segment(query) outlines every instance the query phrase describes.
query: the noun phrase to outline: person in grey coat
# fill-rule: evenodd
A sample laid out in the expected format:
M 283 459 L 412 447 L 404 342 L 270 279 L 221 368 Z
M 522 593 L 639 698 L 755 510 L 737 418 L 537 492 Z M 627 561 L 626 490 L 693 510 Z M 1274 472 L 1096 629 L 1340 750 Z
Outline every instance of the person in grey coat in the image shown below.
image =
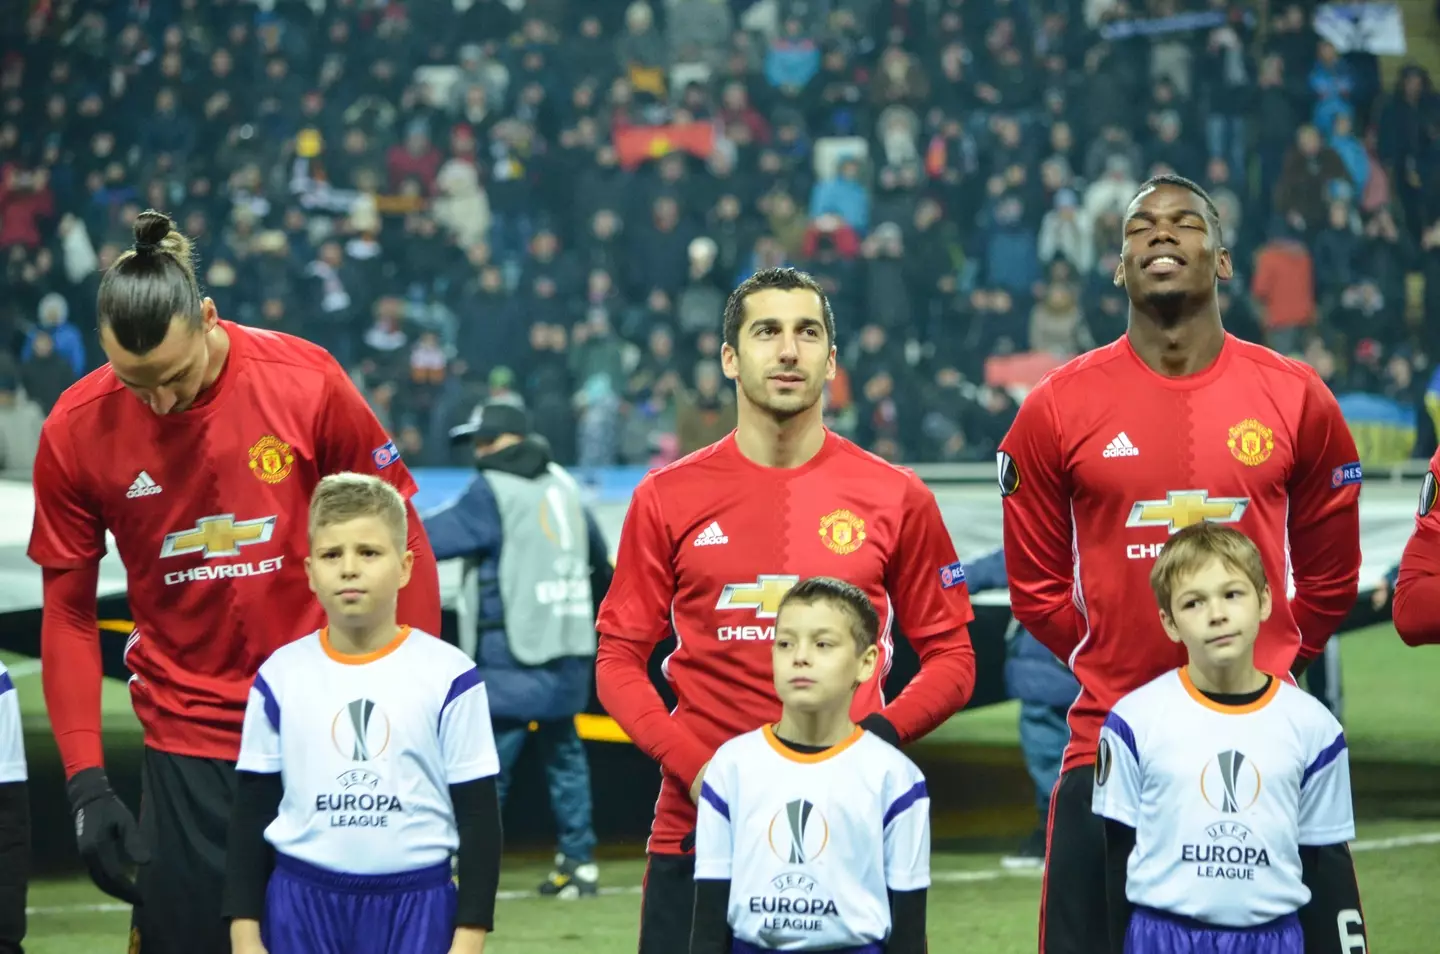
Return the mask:
M 596 894 L 598 885 L 588 760 L 574 718 L 589 705 L 596 647 L 595 613 L 613 575 L 607 545 L 591 513 L 583 506 L 578 482 L 553 460 L 545 440 L 532 432 L 527 412 L 511 403 L 488 403 L 467 422 L 451 430 L 452 441 L 472 443 L 478 475 L 458 498 L 424 517 L 424 525 L 438 560 L 465 560 L 458 609 L 460 647 L 473 655 L 486 685 L 501 768 L 499 795 L 503 806 L 515 764 L 536 723 L 533 739 L 542 748 L 559 845 L 554 870 L 539 889 L 543 895 L 569 898 Z

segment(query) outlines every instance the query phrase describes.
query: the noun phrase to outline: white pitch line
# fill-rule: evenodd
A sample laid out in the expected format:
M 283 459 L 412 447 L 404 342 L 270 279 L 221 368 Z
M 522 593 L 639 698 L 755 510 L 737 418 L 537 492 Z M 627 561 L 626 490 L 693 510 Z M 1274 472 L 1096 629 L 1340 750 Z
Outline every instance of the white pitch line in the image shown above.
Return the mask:
M 42 667 L 42 662 L 38 659 L 30 659 L 15 664 L 7 668 L 12 679 L 16 679 L 30 676 L 41 671 Z
M 1026 878 L 1039 877 L 1042 872 L 1040 868 L 1020 869 L 992 868 L 994 869 L 932 871 L 932 883 L 969 883 L 993 881 L 1011 877 Z M 1351 852 L 1388 851 L 1424 845 L 1440 844 L 1440 831 L 1380 839 L 1357 840 L 1350 843 Z M 119 913 L 129 911 L 131 906 L 117 903 L 93 903 L 31 907 L 27 908 L 27 915 L 38 916 L 91 913 Z M 540 900 L 534 891 L 505 890 L 497 893 L 497 900 L 508 901 Z M 640 885 L 602 887 L 598 893 L 603 896 L 636 895 L 642 893 Z

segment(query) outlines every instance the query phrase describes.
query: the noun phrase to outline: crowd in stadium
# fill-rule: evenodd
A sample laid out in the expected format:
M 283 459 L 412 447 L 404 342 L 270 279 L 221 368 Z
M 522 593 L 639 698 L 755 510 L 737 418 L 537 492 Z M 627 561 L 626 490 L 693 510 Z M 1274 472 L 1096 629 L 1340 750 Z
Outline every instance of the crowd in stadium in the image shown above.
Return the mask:
M 1420 457 L 1433 447 L 1422 406 L 1437 325 L 1419 319 L 1440 304 L 1440 205 L 1435 92 L 1419 68 L 1383 89 L 1375 55 L 1338 51 L 1314 32 L 1304 5 L 1272 5 L 1264 22 L 1244 5 L 1117 2 L 910 0 L 483 0 L 407 3 L 372 0 L 132 0 L 103 7 L 55 0 L 0 24 L 8 51 L 0 65 L 0 288 L 0 448 L 6 470 L 27 469 L 43 415 L 67 386 L 103 360 L 93 334 L 98 274 L 131 242 L 130 223 L 147 206 L 168 212 L 197 245 L 200 280 L 226 319 L 298 333 L 323 344 L 349 368 L 412 463 L 449 464 L 446 432 L 484 398 L 523 400 L 561 462 L 588 465 L 665 461 L 713 441 L 734 426 L 733 396 L 717 361 L 722 306 L 733 285 L 760 266 L 795 263 L 821 279 L 838 314 L 842 371 L 826 395 L 830 424 L 888 459 L 907 462 L 990 460 L 1035 372 L 1124 331 L 1127 299 L 1113 282 L 1124 208 L 1147 175 L 1170 170 L 1197 180 L 1214 195 L 1237 271 L 1221 302 L 1228 329 L 1308 360 L 1338 392 L 1367 392 L 1417 410 Z

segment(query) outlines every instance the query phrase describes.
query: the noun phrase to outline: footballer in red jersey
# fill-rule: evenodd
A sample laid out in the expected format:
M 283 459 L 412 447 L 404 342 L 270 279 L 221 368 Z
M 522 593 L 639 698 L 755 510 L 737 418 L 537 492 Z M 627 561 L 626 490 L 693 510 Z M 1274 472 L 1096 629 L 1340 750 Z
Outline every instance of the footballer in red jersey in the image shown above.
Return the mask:
M 218 954 L 229 950 L 228 930 L 220 918 L 225 841 L 244 707 L 256 669 L 276 648 L 324 624 L 304 571 L 309 498 L 321 476 L 348 471 L 378 474 L 408 497 L 417 489 L 399 453 L 341 367 L 319 347 L 295 338 L 222 321 L 195 281 L 189 243 L 162 213 L 145 212 L 136 220 L 136 244 L 104 274 L 99 293 L 100 341 L 110 362 L 66 390 L 44 424 L 34 471 L 36 509 L 28 554 L 44 574 L 43 682 L 50 718 L 65 766 L 80 851 L 99 887 L 136 905 L 132 930 L 146 954 Z M 146 735 L 140 827 L 109 787 L 103 766 L 100 707 L 101 659 L 96 623 L 98 566 L 110 531 L 126 569 L 129 603 L 136 625 L 126 646 L 131 698 Z M 421 522 L 411 507 L 409 546 L 416 556 L 413 580 L 402 593 L 399 618 L 431 633 L 440 628 L 438 575 Z M 129 881 L 126 858 L 141 863 L 136 884 Z
M 1120 697 L 1185 662 L 1184 649 L 1168 639 L 1146 592 L 1152 563 L 1170 535 L 1201 520 L 1234 525 L 1259 546 L 1268 578 L 1285 581 L 1291 598 L 1278 600 L 1255 645 L 1256 666 L 1278 676 L 1297 671 L 1319 654 L 1355 602 L 1360 564 L 1358 501 L 1361 477 L 1356 447 L 1335 399 L 1310 367 L 1226 334 L 1221 323 L 1215 286 L 1232 275 L 1213 203 L 1197 185 L 1179 177 L 1161 176 L 1147 182 L 1129 207 L 1116 283 L 1125 287 L 1131 300 L 1128 335 L 1053 370 L 1027 397 L 997 456 L 1004 512 L 1004 548 L 1013 612 L 1019 622 L 1072 669 L 1083 689 L 1070 713 L 1071 739 L 1052 804 L 1040 930 L 1041 954 L 1090 954 L 1105 931 L 1104 825 L 1090 810 L 1096 745 L 1103 718 Z M 1337 863 L 1351 873 L 1342 844 Z
M 1420 492 L 1415 529 L 1403 553 L 1395 586 L 1393 612 L 1394 623 L 1402 639 L 1409 645 L 1440 644 L 1440 567 L 1440 509 L 1437 505 L 1440 486 L 1440 451 L 1430 461 Z
M 879 674 L 857 692 L 851 718 L 896 745 L 924 736 L 966 703 L 974 684 L 974 659 L 967 631 L 973 616 L 960 563 L 932 493 L 910 472 L 873 456 L 824 428 L 820 395 L 835 369 L 834 320 L 824 293 L 811 277 L 791 269 L 769 269 L 743 282 L 727 303 L 722 358 L 726 375 L 737 381 L 738 427 L 730 436 L 644 478 L 634 493 L 622 530 L 614 577 L 598 618 L 597 690 L 606 709 L 643 750 L 662 764 L 662 785 L 648 849 L 640 944 L 641 954 L 668 954 L 688 950 L 694 887 L 690 837 L 695 825 L 694 801 L 709 758 L 723 742 L 780 718 L 770 660 L 779 599 L 800 579 L 819 575 L 844 579 L 867 592 L 881 620 Z M 885 705 L 881 680 L 891 661 L 896 624 L 920 655 L 920 672 L 894 701 Z M 668 713 L 646 670 L 653 648 L 673 633 L 678 645 L 662 667 L 679 705 Z

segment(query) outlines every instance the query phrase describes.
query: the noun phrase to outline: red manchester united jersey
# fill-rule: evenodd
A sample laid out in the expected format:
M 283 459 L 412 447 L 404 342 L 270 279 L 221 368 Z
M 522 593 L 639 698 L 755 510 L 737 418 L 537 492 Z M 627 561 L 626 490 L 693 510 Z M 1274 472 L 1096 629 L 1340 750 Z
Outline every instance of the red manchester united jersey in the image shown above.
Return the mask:
M 1410 645 L 1440 644 L 1440 614 L 1435 610 L 1440 598 L 1440 451 L 1432 459 L 1422 484 L 1418 503 L 1415 529 L 1404 550 L 1395 587 L 1393 615 L 1395 625 L 1403 640 Z
M 1256 665 L 1274 674 L 1288 673 L 1298 655 L 1314 657 L 1354 604 L 1360 563 L 1358 503 L 1361 474 L 1355 445 L 1334 398 L 1311 368 L 1228 335 L 1217 360 L 1202 373 L 1174 379 L 1155 373 L 1142 362 L 1126 338 L 1075 359 L 1048 375 L 1026 399 L 998 457 L 1004 503 L 1004 545 L 1013 612 L 1019 621 L 1072 668 L 1083 688 L 1070 716 L 1072 736 L 1064 767 L 1090 763 L 1103 717 L 1120 697 L 1184 662 L 1185 651 L 1164 634 L 1148 582 L 1153 561 L 1171 533 L 1202 520 L 1228 524 L 1250 536 L 1259 547 L 1276 602 L 1256 645 Z
M 829 432 L 818 455 L 794 469 L 767 468 L 751 462 L 737 449 L 733 435 L 645 478 L 634 492 L 621 537 L 614 580 L 602 605 L 597 626 L 603 636 L 657 643 L 674 633 L 678 644 L 662 668 L 679 701 L 672 717 L 712 751 L 725 741 L 780 718 L 780 705 L 774 690 L 771 654 L 779 599 L 800 579 L 822 575 L 845 579 L 867 592 L 882 623 L 878 675 L 857 691 L 851 716 L 857 720 L 882 708 L 882 680 L 892 661 L 892 626 L 914 640 L 963 628 L 974 617 L 954 548 L 932 494 L 912 472 L 892 465 Z M 685 820 L 660 812 L 651 844 L 679 842 Z
M 322 349 L 301 339 L 222 322 L 231 344 L 222 374 L 197 405 L 179 415 L 156 415 L 117 381 L 107 364 L 66 390 L 45 423 L 34 471 L 36 508 L 28 555 L 43 568 L 66 569 L 97 563 L 106 551 L 105 532 L 110 530 L 127 571 L 128 599 L 136 627 L 126 648 L 132 699 L 150 746 L 176 754 L 235 759 L 246 700 L 255 671 L 274 649 L 324 625 L 323 613 L 309 589 L 305 570 L 308 500 L 321 476 L 342 471 L 377 473 L 409 498 L 416 487 L 392 442 L 340 366 Z

